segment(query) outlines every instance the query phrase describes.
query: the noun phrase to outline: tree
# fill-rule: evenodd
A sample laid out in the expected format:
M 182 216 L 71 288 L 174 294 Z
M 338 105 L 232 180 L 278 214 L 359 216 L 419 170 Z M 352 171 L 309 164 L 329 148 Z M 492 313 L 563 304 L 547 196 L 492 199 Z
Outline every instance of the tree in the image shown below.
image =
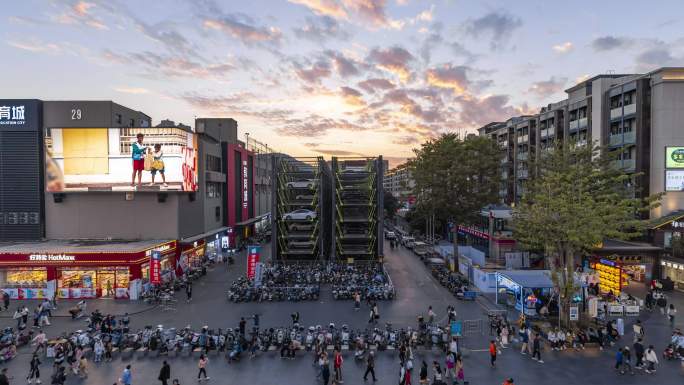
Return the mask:
M 638 198 L 633 186 L 640 175 L 626 173 L 614 164 L 614 155 L 596 146 L 580 146 L 570 143 L 564 146 L 560 144 L 539 158 L 533 167 L 537 174 L 526 186 L 522 201 L 514 210 L 513 217 L 514 236 L 526 249 L 542 251 L 552 272 L 552 278 L 559 293 L 559 302 L 561 306 L 561 319 L 566 320 L 568 315 L 568 306 L 577 289 L 574 282 L 575 258 L 590 251 L 608 238 L 627 239 L 642 234 L 646 223 L 641 219 L 642 213 L 658 206 L 661 195 L 648 197 L 644 199 Z
M 389 219 L 394 219 L 394 218 L 399 207 L 400 206 L 398 201 L 394 195 L 388 191 L 385 190 L 383 200 L 384 204 L 385 216 Z
M 434 215 L 436 223 L 446 223 L 450 221 L 466 224 L 475 223 L 479 218 L 481 207 L 499 200 L 498 194 L 500 178 L 499 150 L 494 141 L 485 137 L 470 135 L 463 139 L 453 133 L 448 133 L 422 144 L 420 149 L 414 149 L 415 157 L 408 162 L 415 184 L 413 191 L 417 198 L 416 213 L 424 218 Z

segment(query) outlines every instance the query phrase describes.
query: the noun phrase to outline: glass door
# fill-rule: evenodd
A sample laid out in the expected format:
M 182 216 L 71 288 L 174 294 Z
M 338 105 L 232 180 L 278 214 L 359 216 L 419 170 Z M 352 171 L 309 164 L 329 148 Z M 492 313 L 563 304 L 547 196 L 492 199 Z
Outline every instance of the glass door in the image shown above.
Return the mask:
M 107 298 L 113 298 L 115 295 L 115 271 L 99 271 L 98 274 L 97 285 L 98 283 L 98 292 L 100 293 L 100 297 Z

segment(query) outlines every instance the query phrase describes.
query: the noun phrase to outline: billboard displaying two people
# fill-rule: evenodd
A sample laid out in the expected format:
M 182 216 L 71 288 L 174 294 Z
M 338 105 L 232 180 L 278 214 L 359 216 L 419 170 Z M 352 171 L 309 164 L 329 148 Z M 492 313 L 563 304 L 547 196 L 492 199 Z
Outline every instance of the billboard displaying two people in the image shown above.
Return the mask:
M 197 191 L 198 186 L 197 177 L 197 137 L 193 132 L 180 128 L 56 128 L 46 129 L 44 137 L 45 145 L 45 163 L 46 189 L 51 192 L 86 191 Z

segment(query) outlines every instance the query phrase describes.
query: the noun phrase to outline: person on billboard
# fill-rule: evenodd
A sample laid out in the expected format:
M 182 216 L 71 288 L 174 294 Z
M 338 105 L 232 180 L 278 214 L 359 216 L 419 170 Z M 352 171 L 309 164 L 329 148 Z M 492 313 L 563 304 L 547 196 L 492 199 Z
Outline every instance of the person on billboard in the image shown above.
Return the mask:
M 144 156 L 147 151 L 147 147 L 143 145 L 144 134 L 139 133 L 136 135 L 137 141 L 133 143 L 131 149 L 133 170 L 132 175 L 132 181 L 131 186 L 134 187 L 136 186 L 135 180 L 137 174 L 137 185 L 141 186 L 142 173 L 144 170 Z
M 155 176 L 158 171 L 162 177 L 163 187 L 167 188 L 168 186 L 165 179 L 164 167 L 164 163 L 162 158 L 163 156 L 163 152 L 161 149 L 161 144 L 158 143 L 154 145 L 154 151 L 152 152 L 153 156 L 153 161 L 151 170 L 151 181 L 150 186 L 153 186 L 155 183 Z

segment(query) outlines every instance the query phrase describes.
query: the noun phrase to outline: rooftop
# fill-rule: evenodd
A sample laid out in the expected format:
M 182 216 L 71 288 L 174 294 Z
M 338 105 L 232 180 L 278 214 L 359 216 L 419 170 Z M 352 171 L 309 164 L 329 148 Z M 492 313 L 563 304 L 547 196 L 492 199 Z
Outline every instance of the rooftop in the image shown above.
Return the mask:
M 148 250 L 171 240 L 139 240 L 135 241 L 115 240 L 45 240 L 47 241 L 29 242 L 6 242 L 0 243 L 0 254 L 48 253 L 50 254 L 67 253 L 87 253 L 110 252 L 138 252 Z

